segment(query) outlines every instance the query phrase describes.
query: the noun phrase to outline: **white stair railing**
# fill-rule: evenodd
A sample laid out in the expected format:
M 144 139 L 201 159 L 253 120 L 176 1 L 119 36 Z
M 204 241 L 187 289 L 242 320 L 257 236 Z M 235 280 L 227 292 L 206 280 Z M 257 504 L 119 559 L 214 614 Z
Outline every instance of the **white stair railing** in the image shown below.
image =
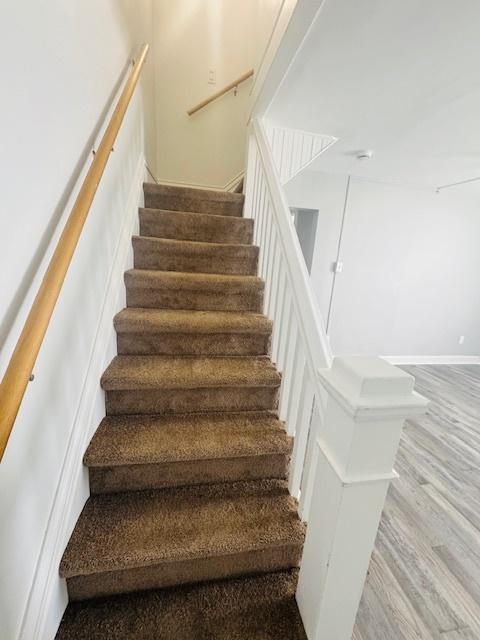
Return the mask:
M 246 183 L 245 216 L 255 219 L 254 242 L 260 247 L 259 274 L 265 281 L 265 314 L 273 320 L 272 357 L 282 375 L 279 414 L 294 442 L 289 477 L 290 493 L 299 499 L 299 514 L 308 524 L 297 592 L 298 604 L 309 640 L 350 640 L 388 487 L 395 474 L 393 466 L 405 417 L 425 411 L 427 401 L 413 391 L 414 378 L 379 358 L 352 357 L 333 358 L 279 175 L 276 168 L 263 123 L 255 119 L 249 133 Z
M 310 489 L 312 485 L 310 474 L 304 471 L 311 424 L 320 424 L 326 396 L 317 374 L 317 368 L 329 368 L 333 360 L 317 303 L 309 282 L 309 277 L 286 198 L 273 162 L 272 155 L 263 125 L 257 120 L 253 123 L 249 146 L 247 173 L 245 215 L 255 218 L 254 243 L 260 247 L 259 262 L 259 274 L 265 281 L 265 314 L 273 320 L 272 359 L 282 373 L 279 409 L 280 418 L 285 421 L 289 435 L 295 436 L 289 484 L 292 495 L 300 498 L 300 512 L 303 519 L 308 520 Z

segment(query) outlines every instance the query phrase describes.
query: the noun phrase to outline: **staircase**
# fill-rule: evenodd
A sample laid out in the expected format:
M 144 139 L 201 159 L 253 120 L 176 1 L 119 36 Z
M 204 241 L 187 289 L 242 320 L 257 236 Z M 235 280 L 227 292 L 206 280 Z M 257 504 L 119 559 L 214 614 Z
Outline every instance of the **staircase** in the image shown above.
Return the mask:
M 305 640 L 305 636 L 294 598 L 304 533 L 295 502 L 289 494 L 286 479 L 292 444 L 276 414 L 281 379 L 269 357 L 272 324 L 263 314 L 263 282 L 256 275 L 259 250 L 252 245 L 253 220 L 242 218 L 243 195 L 145 184 L 145 208 L 140 209 L 140 236 L 133 238 L 134 268 L 126 273 L 127 307 L 114 318 L 119 352 L 102 376 L 107 412 L 83 459 L 89 471 L 91 496 L 79 518 L 61 562 L 60 573 L 66 580 L 70 602 L 56 638 L 70 639 L 257 640 Z

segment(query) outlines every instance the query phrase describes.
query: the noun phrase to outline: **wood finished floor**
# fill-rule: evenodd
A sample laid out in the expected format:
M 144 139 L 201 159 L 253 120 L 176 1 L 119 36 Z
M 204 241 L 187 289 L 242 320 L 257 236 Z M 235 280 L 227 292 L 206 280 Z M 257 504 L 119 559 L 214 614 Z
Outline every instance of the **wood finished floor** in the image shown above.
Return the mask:
M 416 389 L 432 401 L 427 415 L 407 422 L 396 465 L 400 478 L 392 483 L 385 507 L 352 640 L 480 640 L 480 365 L 436 365 L 401 367 L 416 377 Z

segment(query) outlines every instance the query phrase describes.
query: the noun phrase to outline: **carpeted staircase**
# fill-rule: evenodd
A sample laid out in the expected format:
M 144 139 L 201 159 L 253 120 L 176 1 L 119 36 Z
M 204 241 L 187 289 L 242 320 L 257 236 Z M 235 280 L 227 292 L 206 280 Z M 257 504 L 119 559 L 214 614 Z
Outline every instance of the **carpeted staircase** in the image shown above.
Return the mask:
M 292 444 L 276 414 L 281 377 L 268 357 L 272 324 L 262 313 L 263 282 L 256 276 L 258 249 L 252 245 L 253 221 L 242 217 L 243 195 L 145 184 L 145 208 L 140 210 L 140 236 L 133 238 L 134 268 L 126 273 L 127 307 L 113 319 L 118 338 L 118 354 L 102 376 L 107 412 L 83 459 L 89 470 L 91 496 L 81 514 L 61 561 L 60 573 L 66 580 L 70 602 L 59 630 L 57 639 L 121 640 L 306 640 L 295 602 L 296 570 L 300 561 L 304 531 L 285 481 Z

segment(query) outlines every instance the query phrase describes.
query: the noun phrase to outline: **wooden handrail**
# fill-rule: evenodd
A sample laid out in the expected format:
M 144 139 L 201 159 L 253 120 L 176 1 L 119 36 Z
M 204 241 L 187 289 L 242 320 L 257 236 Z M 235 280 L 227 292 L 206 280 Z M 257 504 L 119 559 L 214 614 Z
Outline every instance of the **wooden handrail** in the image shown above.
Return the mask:
M 1 461 L 35 363 L 72 258 L 95 195 L 124 117 L 137 83 L 149 49 L 149 44 L 142 45 L 140 56 L 134 65 L 77 197 L 49 264 L 12 355 L 0 386 L 0 461 Z
M 254 75 L 254 69 L 250 69 L 235 81 L 228 84 L 222 89 L 203 101 L 199 103 L 191 109 L 186 112 L 190 116 L 197 112 L 229 91 L 245 81 Z

